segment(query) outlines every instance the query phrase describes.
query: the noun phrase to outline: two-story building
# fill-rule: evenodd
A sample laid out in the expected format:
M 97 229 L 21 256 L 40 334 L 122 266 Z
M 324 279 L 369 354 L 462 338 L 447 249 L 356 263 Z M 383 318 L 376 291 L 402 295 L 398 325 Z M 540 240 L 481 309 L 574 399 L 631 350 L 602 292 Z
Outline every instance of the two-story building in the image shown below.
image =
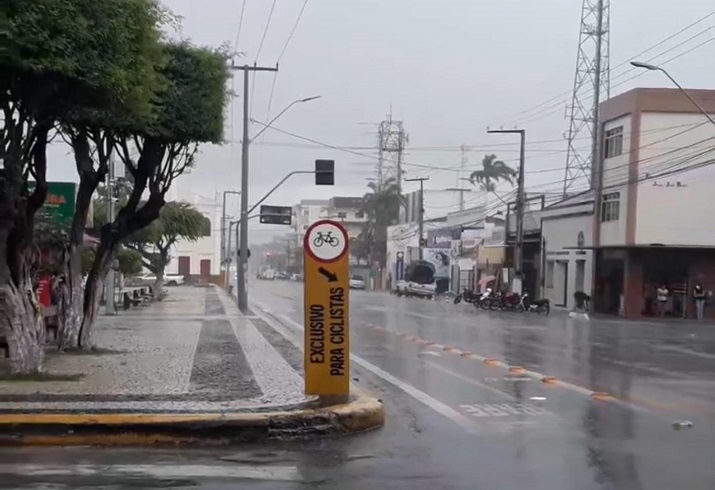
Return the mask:
M 599 312 L 619 313 L 630 318 L 653 314 L 655 290 L 659 284 L 665 284 L 672 293 L 667 308 L 674 316 L 693 316 L 692 288 L 698 280 L 706 290 L 715 290 L 715 213 L 713 209 L 713 184 L 715 180 L 715 127 L 683 93 L 676 89 L 638 88 L 612 98 L 602 103 L 600 108 L 602 149 L 602 159 L 595 172 L 597 182 L 602 182 L 600 208 L 593 219 L 593 245 L 596 251 L 596 276 L 594 284 L 594 306 Z M 709 113 L 715 113 L 715 90 L 688 90 L 688 94 Z M 715 308 L 706 308 L 706 316 L 715 317 Z

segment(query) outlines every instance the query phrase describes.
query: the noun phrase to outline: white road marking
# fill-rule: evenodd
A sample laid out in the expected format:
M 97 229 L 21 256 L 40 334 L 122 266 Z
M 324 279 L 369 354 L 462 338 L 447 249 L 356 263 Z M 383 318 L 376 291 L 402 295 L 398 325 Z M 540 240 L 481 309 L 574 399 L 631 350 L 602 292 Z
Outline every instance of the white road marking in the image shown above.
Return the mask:
M 415 387 L 404 382 L 366 360 L 354 354 L 351 354 L 351 360 L 362 368 L 367 370 L 408 394 L 433 410 L 448 418 L 459 425 L 468 432 L 474 434 L 479 433 L 479 428 L 475 423 L 451 407 Z M 303 331 L 303 326 L 286 315 L 280 315 L 280 320 L 300 331 Z M 273 323 L 269 316 L 265 315 L 264 322 Z M 253 304 L 262 309 L 257 302 Z
M 303 481 L 303 478 L 296 466 L 250 465 L 168 465 L 164 464 L 156 465 L 143 464 L 135 465 L 130 464 L 116 465 L 88 465 L 84 464 L 72 465 L 0 464 L 0 474 L 7 475 L 42 477 L 93 476 L 113 477 L 133 476 L 167 479 L 192 478 L 241 479 L 272 481 Z
M 430 361 L 422 361 L 431 367 L 443 372 L 469 384 L 482 388 L 486 389 L 494 393 L 505 397 L 511 400 L 515 400 L 513 396 L 507 393 L 487 384 L 477 381 L 459 373 L 453 371 L 434 362 Z
M 265 397 L 279 399 L 303 393 L 303 380 L 300 376 L 264 337 L 253 324 L 250 320 L 240 321 L 230 319 L 232 327 L 253 372 L 256 381 Z M 231 312 L 238 309 L 235 303 L 230 300 L 227 295 L 219 294 L 220 299 L 226 311 Z

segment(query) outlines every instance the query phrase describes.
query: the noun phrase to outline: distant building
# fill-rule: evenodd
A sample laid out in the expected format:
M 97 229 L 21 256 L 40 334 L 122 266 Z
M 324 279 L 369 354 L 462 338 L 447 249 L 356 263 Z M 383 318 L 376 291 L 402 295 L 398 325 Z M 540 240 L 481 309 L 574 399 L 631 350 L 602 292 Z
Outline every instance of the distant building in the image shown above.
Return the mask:
M 178 188 L 172 188 L 167 197 L 167 201 L 171 200 L 188 203 L 205 216 L 206 221 L 203 236 L 195 242 L 180 240 L 171 252 L 171 259 L 166 271 L 167 273 L 178 274 L 188 277 L 201 278 L 207 280 L 220 274 L 221 219 L 222 203 L 218 198 L 209 198 L 187 191 L 183 191 Z
M 350 238 L 356 238 L 362 233 L 367 217 L 363 211 L 363 197 L 332 197 L 329 201 L 327 212 L 330 219 L 341 222 L 346 229 Z

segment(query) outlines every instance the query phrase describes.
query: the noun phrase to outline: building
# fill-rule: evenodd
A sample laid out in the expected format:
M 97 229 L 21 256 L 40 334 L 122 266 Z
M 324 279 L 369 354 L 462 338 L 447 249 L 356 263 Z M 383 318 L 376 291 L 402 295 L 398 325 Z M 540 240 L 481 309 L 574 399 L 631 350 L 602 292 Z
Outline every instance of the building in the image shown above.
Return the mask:
M 213 199 L 189 192 L 183 192 L 177 188 L 171 188 L 169 196 L 171 200 L 185 202 L 204 215 L 206 222 L 203 236 L 194 242 L 183 240 L 177 242 L 170 254 L 171 259 L 166 269 L 166 273 L 178 274 L 187 277 L 201 278 L 205 280 L 218 277 L 221 273 L 220 269 L 221 227 L 222 202 L 217 198 Z
M 327 218 L 341 222 L 346 229 L 350 238 L 357 238 L 363 231 L 364 225 L 367 221 L 367 217 L 363 210 L 364 197 L 333 197 L 328 201 L 327 212 Z
M 571 309 L 575 307 L 574 294 L 577 290 L 591 296 L 593 272 L 593 233 L 594 195 L 592 191 L 587 191 L 546 207 L 539 212 L 544 262 L 541 296 L 550 300 L 552 305 Z
M 666 284 L 672 295 L 666 308 L 675 317 L 693 317 L 692 287 L 698 280 L 706 290 L 715 291 L 715 214 L 712 210 L 715 154 L 713 143 L 715 128 L 683 93 L 676 89 L 638 88 L 612 98 L 602 103 L 600 108 L 602 149 L 601 162 L 596 171 L 597 182 L 602 181 L 600 208 L 593 221 L 593 246 L 596 251 L 597 274 L 594 285 L 594 306 L 597 311 L 635 317 L 654 314 L 653 301 L 657 284 Z M 715 113 L 715 90 L 688 90 L 688 94 L 710 114 Z M 706 308 L 706 316 L 715 317 L 715 308 Z
M 302 200 L 301 202 L 293 206 L 293 221 L 292 228 L 295 233 L 301 240 L 311 224 L 321 219 L 326 219 L 328 215 L 329 200 Z

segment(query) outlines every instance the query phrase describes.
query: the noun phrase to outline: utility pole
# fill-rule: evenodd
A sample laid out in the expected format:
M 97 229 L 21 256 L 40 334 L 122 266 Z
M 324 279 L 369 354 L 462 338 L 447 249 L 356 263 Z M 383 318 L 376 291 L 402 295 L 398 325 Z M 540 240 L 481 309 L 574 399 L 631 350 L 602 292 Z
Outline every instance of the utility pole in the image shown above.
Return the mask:
M 423 260 L 424 236 L 424 181 L 428 181 L 429 177 L 422 178 L 404 179 L 406 183 L 407 182 L 419 182 L 420 188 L 420 193 L 419 200 L 420 198 L 419 221 L 419 260 Z
M 108 166 L 107 183 L 107 199 L 108 223 L 113 223 L 114 219 L 114 192 L 115 168 L 114 152 L 110 150 Z M 110 316 L 116 315 L 115 296 L 115 272 L 114 263 L 112 263 L 107 274 L 105 281 L 105 313 Z
M 471 189 L 459 188 L 447 188 L 446 191 L 450 191 L 457 192 L 460 194 L 459 205 L 459 210 L 464 212 L 465 206 L 464 192 L 472 192 L 472 190 Z
M 515 276 L 520 281 L 518 288 L 512 287 L 519 290 L 514 292 L 521 293 L 521 283 L 523 272 L 523 253 L 525 196 L 524 189 L 525 184 L 524 180 L 525 152 L 525 130 L 515 130 L 488 130 L 487 133 L 498 134 L 519 134 L 521 139 L 520 152 L 520 161 L 518 173 L 518 183 L 516 205 L 516 236 L 514 254 Z
M 248 299 L 246 277 L 248 258 L 248 206 L 249 170 L 249 147 L 250 143 L 249 134 L 249 73 L 259 71 L 277 72 L 279 67 L 259 67 L 255 65 L 232 66 L 232 70 L 242 70 L 244 75 L 243 108 L 243 125 L 242 148 L 241 177 L 241 209 L 239 232 L 239 241 L 237 267 L 237 288 L 238 306 L 244 312 L 248 307 Z

